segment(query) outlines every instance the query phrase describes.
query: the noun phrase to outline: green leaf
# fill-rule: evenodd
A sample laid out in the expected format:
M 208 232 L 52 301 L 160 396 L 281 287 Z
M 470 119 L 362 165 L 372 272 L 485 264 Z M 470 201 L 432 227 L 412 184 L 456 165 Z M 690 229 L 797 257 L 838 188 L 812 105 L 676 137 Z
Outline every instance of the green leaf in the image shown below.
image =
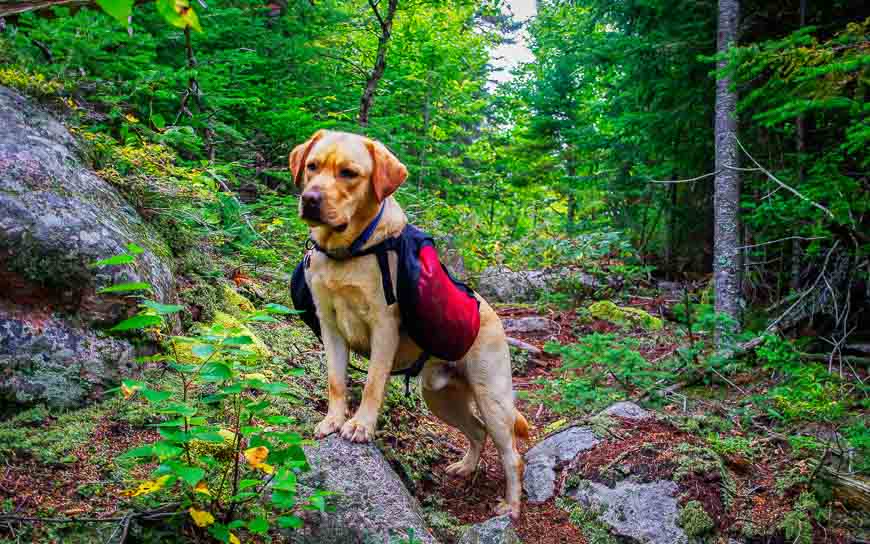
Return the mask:
M 229 365 L 223 362 L 211 362 L 204 365 L 200 374 L 202 378 L 208 381 L 223 381 L 231 378 L 233 374 Z
M 147 300 L 142 303 L 142 305 L 155 311 L 160 315 L 165 315 L 175 313 L 182 311 L 185 307 L 181 305 L 169 304 L 164 304 L 149 300 Z
M 186 417 L 190 417 L 196 414 L 197 410 L 196 408 L 183 403 L 174 402 L 161 405 L 156 411 L 159 413 L 165 414 L 180 415 Z
M 173 467 L 173 472 L 179 476 L 183 480 L 192 486 L 196 485 L 205 475 L 205 470 L 199 467 L 195 467 L 186 465 L 180 465 Z
M 254 344 L 253 339 L 247 335 L 241 336 L 229 337 L 223 340 L 223 345 L 250 345 Z
M 96 0 L 96 3 L 109 15 L 120 22 L 125 27 L 129 24 L 128 19 L 131 16 L 134 0 Z
M 300 529 L 303 525 L 303 521 L 299 516 L 281 516 L 277 518 L 278 526 L 285 529 L 289 528 L 294 529 Z
M 124 331 L 142 329 L 153 326 L 160 326 L 163 322 L 159 316 L 147 315 L 136 315 L 121 322 L 108 330 L 113 331 Z
M 152 123 L 157 130 L 162 130 L 165 128 L 166 124 L 165 118 L 159 113 L 154 113 L 156 114 L 152 114 L 150 118 Z
M 298 313 L 303 313 L 303 312 L 291 309 L 283 305 L 274 303 L 266 304 L 264 308 L 267 312 L 277 314 L 286 315 Z
M 229 502 L 240 502 L 250 498 L 256 497 L 258 494 L 255 492 L 241 492 L 234 495 L 229 498 Z
M 144 249 L 138 245 L 132 242 L 125 246 L 130 253 L 134 255 L 138 255 L 144 253 Z
M 135 259 L 132 255 L 126 254 L 120 254 L 101 260 L 96 261 L 89 266 L 94 267 L 116 265 L 121 265 L 133 263 Z
M 164 440 L 156 442 L 153 446 L 153 454 L 161 458 L 174 458 L 179 456 L 184 452 L 183 448 L 174 445 Z
M 252 387 L 269 392 L 269 393 L 276 394 L 284 393 L 290 389 L 288 385 L 284 383 L 278 382 L 273 382 L 271 383 L 262 383 L 254 385 L 252 383 Z
M 258 485 L 263 482 L 261 480 L 251 479 L 244 479 L 239 481 L 238 488 L 239 490 L 243 490 Z
M 215 443 L 224 443 L 225 441 L 224 437 L 219 434 L 219 433 L 211 431 L 196 433 L 193 435 L 196 439 L 208 442 Z
M 230 529 L 234 529 L 241 528 L 246 526 L 246 520 L 236 519 L 228 524 L 228 528 Z
M 146 388 L 141 390 L 142 395 L 151 403 L 158 403 L 163 401 L 171 397 L 171 393 L 167 391 L 159 391 Z
M 152 445 L 147 445 L 143 446 L 140 446 L 129 450 L 120 456 L 119 459 L 130 458 L 149 458 L 155 455 L 154 449 Z
M 295 419 L 290 417 L 281 415 L 277 415 L 273 416 L 269 416 L 265 418 L 266 422 L 273 425 L 284 425 L 294 423 Z
M 215 353 L 216 350 L 215 347 L 209 344 L 197 344 L 191 347 L 191 353 L 198 358 L 202 359 L 206 359 Z
M 152 288 L 151 284 L 144 282 L 129 282 L 127 283 L 122 283 L 99 289 L 98 294 L 121 292 L 144 290 L 151 290 Z
M 261 314 L 257 314 L 247 319 L 250 321 L 254 321 L 272 323 L 280 323 L 280 321 L 269 315 Z
M 252 533 L 259 534 L 263 534 L 267 533 L 269 528 L 269 524 L 267 520 L 263 517 L 259 517 L 252 520 L 248 523 L 248 528 Z
M 199 369 L 199 365 L 191 364 L 173 363 L 169 365 L 172 369 L 182 373 L 192 373 Z

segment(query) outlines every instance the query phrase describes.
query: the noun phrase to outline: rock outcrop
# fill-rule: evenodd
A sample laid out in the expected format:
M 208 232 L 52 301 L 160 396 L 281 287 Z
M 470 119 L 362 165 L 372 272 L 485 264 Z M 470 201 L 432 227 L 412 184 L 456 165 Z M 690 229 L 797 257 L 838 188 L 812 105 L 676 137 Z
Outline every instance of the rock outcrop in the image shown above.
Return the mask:
M 99 294 L 101 288 L 128 282 L 149 283 L 154 300 L 170 303 L 174 298 L 174 279 L 168 264 L 169 249 L 114 188 L 81 163 L 76 142 L 67 129 L 51 115 L 16 92 L 0 86 L 0 399 L 6 404 L 44 402 L 63 407 L 75 406 L 98 394 L 102 388 L 117 381 L 134 357 L 130 345 L 95 332 L 131 314 L 136 304 L 123 294 Z M 127 252 L 132 243 L 142 250 L 134 262 L 120 266 L 92 267 L 93 262 Z
M 686 534 L 677 525 L 679 509 L 676 497 L 678 490 L 676 483 L 667 480 L 648 483 L 637 483 L 626 480 L 617 483 L 613 488 L 599 483 L 584 481 L 575 489 L 569 490 L 565 493 L 576 500 L 586 508 L 599 513 L 599 520 L 610 527 L 612 533 L 630 540 L 647 544 L 685 544 L 688 540 Z
M 635 422 L 654 421 L 653 414 L 630 402 L 619 402 L 606 409 L 590 421 L 590 426 L 573 426 L 549 436 L 525 453 L 526 468 L 524 479 L 524 489 L 531 504 L 543 503 L 559 495 L 586 512 L 585 517 L 593 520 L 620 541 L 648 544 L 686 544 L 690 539 L 680 525 L 681 508 L 678 502 L 680 491 L 677 483 L 671 480 L 641 481 L 626 473 L 618 473 L 612 485 L 577 477 L 577 463 L 582 462 L 584 455 L 593 455 L 592 450 L 604 441 L 599 434 L 602 427 L 617 426 L 618 418 Z
M 572 427 L 544 439 L 525 454 L 525 467 L 523 487 L 526 492 L 528 501 L 533 504 L 542 503 L 552 498 L 556 490 L 556 471 L 559 466 L 572 460 L 581 452 L 592 448 L 601 441 L 590 428 L 579 427 Z
M 514 271 L 504 267 L 491 267 L 484 270 L 480 275 L 477 282 L 477 292 L 490 302 L 517 303 L 531 303 L 536 301 L 542 292 L 555 289 L 560 282 L 569 278 L 591 289 L 595 289 L 599 285 L 591 275 L 579 271 L 565 268 L 521 271 Z
M 294 543 L 347 544 L 370 542 L 394 542 L 413 534 L 416 543 L 429 544 L 438 543 L 428 531 L 417 502 L 411 495 L 375 445 L 352 443 L 332 434 L 315 445 L 304 448 L 311 470 L 300 477 L 302 498 L 315 489 L 324 489 L 338 493 L 330 499 L 336 510 L 324 513 L 310 512 L 303 533 L 291 533 Z

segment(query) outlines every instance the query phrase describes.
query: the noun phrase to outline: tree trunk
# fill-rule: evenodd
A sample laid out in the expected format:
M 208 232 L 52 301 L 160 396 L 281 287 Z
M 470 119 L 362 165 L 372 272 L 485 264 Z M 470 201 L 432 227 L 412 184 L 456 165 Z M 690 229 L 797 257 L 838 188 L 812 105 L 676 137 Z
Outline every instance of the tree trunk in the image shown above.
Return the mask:
M 806 133 L 805 116 L 802 114 L 796 118 L 796 145 L 799 164 L 798 169 L 798 187 L 802 187 L 806 174 L 803 158 L 806 148 Z M 792 240 L 790 288 L 796 292 L 800 289 L 801 263 L 802 246 L 800 240 L 796 238 Z M 799 28 L 803 28 L 806 23 L 807 0 L 801 0 L 800 5 L 800 17 Z
M 364 92 L 361 98 L 358 122 L 361 127 L 368 126 L 370 110 L 373 104 L 375 92 L 386 68 L 386 53 L 391 34 L 394 17 L 398 4 L 398 0 L 388 0 L 388 9 L 385 17 L 383 17 L 377 7 L 379 2 L 368 0 L 371 8 L 381 28 L 381 33 L 379 37 L 375 64 L 367 80 Z
M 737 121 L 737 93 L 732 88 L 731 78 L 722 72 L 728 63 L 721 59 L 716 65 L 719 72 L 716 83 L 715 124 L 715 152 L 716 172 L 714 196 L 714 212 L 715 216 L 713 272 L 717 311 L 739 321 L 740 296 L 739 273 L 739 211 L 740 179 L 738 170 Z M 739 0 L 719 0 L 717 49 L 720 54 L 726 52 L 737 40 L 739 13 Z

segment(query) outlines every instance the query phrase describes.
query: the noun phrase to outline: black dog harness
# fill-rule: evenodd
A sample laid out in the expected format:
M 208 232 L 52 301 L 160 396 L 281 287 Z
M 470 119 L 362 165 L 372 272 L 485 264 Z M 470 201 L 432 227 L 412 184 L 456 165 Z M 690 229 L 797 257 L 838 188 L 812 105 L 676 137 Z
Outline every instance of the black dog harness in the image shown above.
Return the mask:
M 326 250 L 309 238 L 310 248 L 324 254 L 331 259 L 340 261 L 372 254 L 377 258 L 386 304 L 390 306 L 398 302 L 403 326 L 410 337 L 424 352 L 408 367 L 390 374 L 405 376 L 406 396 L 410 391 L 410 379 L 419 375 L 429 358 L 433 356 L 448 361 L 457 361 L 467 353 L 477 336 L 480 324 L 479 301 L 468 286 L 452 277 L 437 257 L 433 239 L 409 223 L 398 236 L 386 239 L 368 248 L 362 249 L 372 236 L 384 213 L 385 202 L 374 219 L 349 247 L 338 250 Z M 321 332 L 312 293 L 305 279 L 305 271 L 310 265 L 310 250 L 294 271 L 291 282 L 291 293 L 294 305 L 301 313 L 300 317 L 320 339 Z M 397 285 L 393 285 L 388 255 L 391 250 L 398 256 Z

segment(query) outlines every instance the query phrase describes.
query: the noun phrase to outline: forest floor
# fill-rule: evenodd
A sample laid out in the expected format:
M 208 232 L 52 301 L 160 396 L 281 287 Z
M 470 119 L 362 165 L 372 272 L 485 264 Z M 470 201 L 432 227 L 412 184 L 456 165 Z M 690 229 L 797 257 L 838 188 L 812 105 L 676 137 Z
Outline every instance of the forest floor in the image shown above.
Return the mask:
M 690 476 L 680 480 L 681 504 L 697 499 L 712 516 L 719 534 L 750 537 L 752 542 L 779 542 L 796 527 L 812 526 L 813 540 L 789 538 L 789 542 L 848 542 L 864 522 L 835 498 L 825 507 L 823 515 L 808 516 L 803 492 L 815 485 L 820 466 L 777 429 L 748 427 L 740 415 L 752 408 L 752 400 L 774 387 L 770 373 L 749 370 L 730 375 L 729 383 L 709 384 L 674 392 L 655 405 L 660 418 L 643 424 L 621 419 L 600 444 L 585 454 L 577 468 L 584 478 L 607 483 L 616 460 L 624 470 L 648 481 L 671 477 L 691 462 Z M 0 452 L 6 460 L 0 472 L 0 503 L 4 516 L 112 519 L 124 511 L 127 499 L 121 494 L 131 481 L 145 476 L 149 467 L 135 466 L 117 459 L 122 452 L 156 438 L 137 406 L 118 397 L 82 410 L 56 415 L 38 407 L 0 424 Z M 377 442 L 423 507 L 431 527 L 445 543 L 455 542 L 466 526 L 488 520 L 504 490 L 503 472 L 493 445 L 487 444 L 478 472 L 467 481 L 445 475 L 444 468 L 464 454 L 465 437 L 430 414 L 416 389 L 406 398 L 401 378 L 390 383 Z M 549 342 L 571 344 L 594 332 L 636 339 L 646 362 L 664 361 L 686 342 L 675 323 L 666 323 L 662 331 L 622 327 L 590 317 L 585 312 L 542 306 L 500 305 L 496 309 L 503 318 L 543 316 L 553 324 L 550 330 L 511 335 L 541 349 Z M 299 394 L 302 403 L 285 407 L 305 437 L 325 410 L 322 352 L 309 333 L 295 319 L 276 324 L 257 324 L 253 329 L 282 361 L 273 372 L 286 376 L 288 368 L 305 368 L 305 374 L 286 378 Z M 544 436 L 584 418 L 581 413 L 558 413 L 542 394 L 544 383 L 563 375 L 561 357 L 545 353 L 535 358 L 514 351 L 514 383 L 519 407 L 532 425 L 532 438 L 520 446 L 523 453 Z M 527 544 L 605 542 L 587 534 L 589 530 L 555 499 L 540 505 L 527 505 L 516 530 Z M 0 520 L 0 541 L 89 542 L 108 537 L 113 524 L 91 523 L 86 531 L 66 524 L 9 522 Z M 627 298 L 619 302 L 657 313 L 666 300 L 664 295 Z M 818 437 L 831 430 L 829 426 L 800 423 L 790 434 Z M 358 396 L 365 376 L 351 372 L 351 393 Z

